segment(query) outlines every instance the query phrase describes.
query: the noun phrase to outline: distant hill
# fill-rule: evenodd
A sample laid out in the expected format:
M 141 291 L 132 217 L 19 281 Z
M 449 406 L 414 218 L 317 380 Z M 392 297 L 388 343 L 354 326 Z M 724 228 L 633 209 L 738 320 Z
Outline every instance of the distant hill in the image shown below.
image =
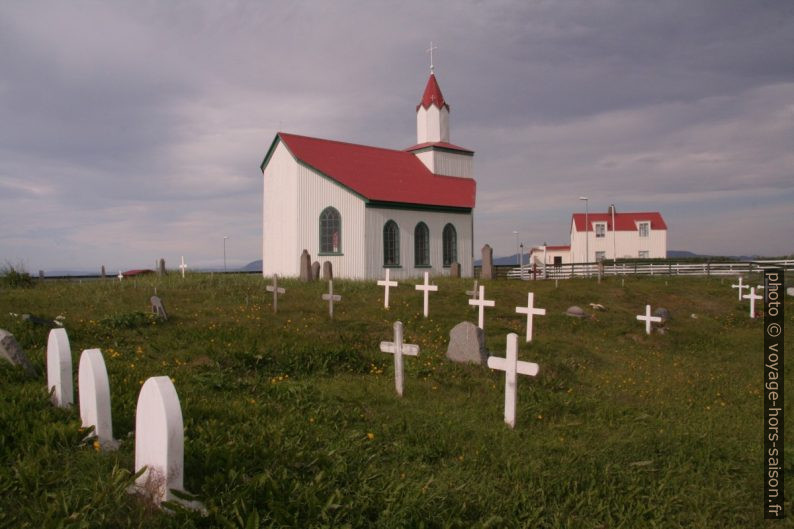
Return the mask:
M 260 258 L 260 260 L 256 260 L 249 263 L 240 269 L 241 271 L 252 272 L 262 272 L 263 262 Z

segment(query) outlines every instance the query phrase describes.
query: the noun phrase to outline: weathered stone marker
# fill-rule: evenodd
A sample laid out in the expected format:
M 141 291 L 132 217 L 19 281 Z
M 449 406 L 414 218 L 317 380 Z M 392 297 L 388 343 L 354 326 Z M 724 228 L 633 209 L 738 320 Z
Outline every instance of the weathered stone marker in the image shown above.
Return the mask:
M 114 450 L 118 448 L 118 443 L 113 437 L 111 414 L 111 405 L 108 375 L 103 357 L 99 349 L 87 349 L 81 355 L 78 371 L 78 387 L 80 414 L 83 427 L 94 427 L 94 433 L 102 448 L 106 450 Z
M 273 293 L 273 312 L 277 314 L 277 303 L 279 294 L 285 294 L 285 289 L 278 287 L 278 278 L 277 274 L 274 274 L 273 281 L 272 285 L 266 286 L 266 290 Z
M 488 358 L 488 367 L 492 369 L 505 371 L 505 400 L 504 419 L 510 428 L 514 428 L 516 421 L 517 381 L 517 374 L 521 374 L 529 376 L 536 376 L 539 370 L 538 364 L 530 362 L 520 361 L 517 358 L 518 345 L 517 334 L 511 332 L 507 337 L 506 358 L 501 358 L 492 356 Z
M 29 376 L 36 376 L 36 371 L 19 344 L 13 335 L 6 330 L 0 329 L 0 357 L 4 358 L 14 365 L 22 367 Z
M 150 297 L 151 312 L 162 319 L 168 320 L 167 313 L 160 297 L 156 295 Z
M 487 244 L 485 244 L 482 249 L 482 253 L 481 268 L 480 278 L 485 279 L 493 279 L 493 251 L 491 247 Z
M 184 256 L 181 256 L 181 262 L 179 266 L 183 280 L 185 277 L 185 272 L 187 268 L 187 266 L 184 259 Z
M 322 268 L 322 276 L 323 280 L 333 280 L 333 264 L 329 261 L 324 261 Z
M 68 337 L 65 329 L 51 329 L 48 337 L 47 354 L 47 383 L 48 391 L 52 392 L 52 403 L 59 407 L 67 407 L 73 404 L 72 357 Z
M 105 266 L 103 265 L 101 265 L 101 268 L 100 275 L 102 279 L 105 279 L 106 275 Z
M 382 286 L 385 288 L 384 301 L 384 307 L 388 309 L 389 307 L 389 291 L 390 287 L 398 287 L 398 282 L 394 281 L 390 281 L 390 269 L 386 267 L 386 275 L 385 280 L 378 280 L 377 283 L 378 286 Z
M 136 491 L 144 495 L 154 504 L 159 506 L 162 501 L 180 501 L 171 491 L 183 491 L 184 463 L 184 431 L 182 414 L 178 396 L 170 378 L 165 375 L 147 379 L 140 391 L 136 411 L 135 448 L 135 473 L 146 469 L 136 481 Z M 194 502 L 185 505 L 196 509 L 200 506 Z
M 662 317 L 652 316 L 651 311 L 651 305 L 646 305 L 646 311 L 645 315 L 636 315 L 637 320 L 641 321 L 645 321 L 646 329 L 646 334 L 650 335 L 651 333 L 652 323 L 662 323 Z
M 546 315 L 546 310 L 542 308 L 534 308 L 534 293 L 530 292 L 529 291 L 528 296 L 527 307 L 516 307 L 515 312 L 522 314 L 526 314 L 527 319 L 526 342 L 531 342 L 533 333 L 533 315 Z
M 160 276 L 164 276 L 167 274 L 165 261 L 164 257 L 159 259 L 158 268 L 158 275 Z
M 731 288 L 737 288 L 738 290 L 738 300 L 741 301 L 742 299 L 743 294 L 743 290 L 749 288 L 749 286 L 743 284 L 743 279 L 741 275 L 739 277 L 738 284 L 733 284 L 732 283 Z
M 333 318 L 333 306 L 335 301 L 341 301 L 341 295 L 333 295 L 333 281 L 329 279 L 329 290 L 327 294 L 322 294 L 322 299 L 329 302 L 329 315 L 332 320 Z
M 308 251 L 304 249 L 300 257 L 300 280 L 306 282 L 311 281 L 312 277 L 312 272 L 311 259 Z
M 420 348 L 416 345 L 403 343 L 403 324 L 398 320 L 394 325 L 394 342 L 388 342 L 384 341 L 380 343 L 380 351 L 394 355 L 395 386 L 398 396 L 403 397 L 403 355 L 414 356 L 418 356 Z
M 320 276 L 321 265 L 318 261 L 314 261 L 312 264 L 311 270 L 312 274 L 312 280 L 314 281 L 319 280 Z
M 456 261 L 450 264 L 450 277 L 455 278 L 461 278 L 460 265 L 461 264 Z
M 471 322 L 466 321 L 458 324 L 450 330 L 449 334 L 450 340 L 446 354 L 446 357 L 453 362 L 462 363 L 471 363 L 479 365 L 486 365 L 489 354 L 486 349 L 484 331 Z
M 484 300 L 484 286 L 480 284 L 479 289 L 479 297 L 475 300 L 469 300 L 469 304 L 475 306 L 479 307 L 478 323 L 478 327 L 484 330 L 484 307 L 495 307 L 495 300 Z
M 424 271 L 424 283 L 415 286 L 416 290 L 423 290 L 423 314 L 426 319 L 429 314 L 429 291 L 438 291 L 438 285 L 429 285 L 429 273 Z
M 750 300 L 750 318 L 755 318 L 755 301 L 763 299 L 763 296 L 758 295 L 755 291 L 755 287 L 750 287 L 750 293 L 743 296 L 742 295 L 743 299 L 747 299 Z

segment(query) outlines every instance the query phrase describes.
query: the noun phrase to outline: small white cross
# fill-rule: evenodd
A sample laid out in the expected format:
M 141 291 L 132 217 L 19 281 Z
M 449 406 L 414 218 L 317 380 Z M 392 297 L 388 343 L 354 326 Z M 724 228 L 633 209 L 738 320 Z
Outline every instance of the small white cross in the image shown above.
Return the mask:
M 424 297 L 423 312 L 425 318 L 428 317 L 429 311 L 429 291 L 438 291 L 438 285 L 429 285 L 429 273 L 424 271 L 424 284 L 416 285 L 415 290 L 424 290 L 423 297 Z
M 117 276 L 120 282 L 124 277 L 123 273 L 119 270 L 119 272 Z
M 741 297 L 745 299 L 750 299 L 750 318 L 755 318 L 755 301 L 763 299 L 763 296 L 757 295 L 754 287 L 750 287 L 750 293 Z
M 652 316 L 651 313 L 651 306 L 646 304 L 646 311 L 645 315 L 637 315 L 636 318 L 641 321 L 645 321 L 646 327 L 646 334 L 651 335 L 651 328 L 652 322 L 662 322 L 662 317 Z
M 501 358 L 492 356 L 488 358 L 488 368 L 505 371 L 505 402 L 504 419 L 510 428 L 515 428 L 515 423 L 517 392 L 517 374 L 521 374 L 529 376 L 536 376 L 539 370 L 538 364 L 530 362 L 520 361 L 517 358 L 518 344 L 518 335 L 510 332 L 507 336 L 506 358 Z
M 433 55 L 433 50 L 438 49 L 438 47 L 433 45 L 432 41 L 430 42 L 430 46 L 431 47 L 424 51 L 431 53 L 430 54 L 430 68 L 432 74 L 434 70 Z
M 470 291 L 465 291 L 466 295 L 471 296 L 471 299 L 475 300 L 477 299 L 478 289 L 478 282 L 476 279 L 474 282 L 473 289 Z
M 414 356 L 418 356 L 420 348 L 416 345 L 403 343 L 403 324 L 398 320 L 394 325 L 394 342 L 380 342 L 380 348 L 381 352 L 390 353 L 394 354 L 395 386 L 398 396 L 402 397 L 403 393 L 403 355 Z
M 378 280 L 376 285 L 385 287 L 384 306 L 385 308 L 389 308 L 389 291 L 390 287 L 398 287 L 398 282 L 394 281 L 390 281 L 390 269 L 387 267 L 385 280 Z
M 484 300 L 484 286 L 480 285 L 479 288 L 479 296 L 477 299 L 469 300 L 469 304 L 475 306 L 479 306 L 478 327 L 484 330 L 484 307 L 491 307 L 495 306 L 495 300 Z
M 734 284 L 730 286 L 733 288 L 738 288 L 738 298 L 740 302 L 742 299 L 743 294 L 742 293 L 743 289 L 746 289 L 750 287 L 748 285 L 744 285 L 742 281 L 742 276 L 739 276 L 739 280 L 738 284 Z
M 329 303 L 329 315 L 332 320 L 333 318 L 333 307 L 334 301 L 341 301 L 341 295 L 333 295 L 333 281 L 329 279 L 329 290 L 327 294 L 323 294 L 322 297 L 323 300 L 327 300 Z
M 527 307 L 516 307 L 515 311 L 518 313 L 527 315 L 527 319 L 526 342 L 532 342 L 533 326 L 533 315 L 546 315 L 546 310 L 542 308 L 534 308 L 534 293 L 530 292 L 529 291 L 528 296 Z
M 184 256 L 181 256 L 181 263 L 179 266 L 180 271 L 181 270 L 182 277 L 184 280 L 185 276 L 185 271 L 187 268 L 187 266 L 184 260 Z
M 284 288 L 278 287 L 278 282 L 277 275 L 274 273 L 272 285 L 267 285 L 266 290 L 273 293 L 273 312 L 277 314 L 277 305 L 278 295 L 286 292 Z

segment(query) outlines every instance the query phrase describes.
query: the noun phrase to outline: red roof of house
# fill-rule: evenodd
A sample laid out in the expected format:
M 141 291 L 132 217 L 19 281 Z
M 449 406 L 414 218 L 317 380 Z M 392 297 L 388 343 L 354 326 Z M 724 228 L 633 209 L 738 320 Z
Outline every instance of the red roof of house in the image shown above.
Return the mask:
M 547 245 L 545 248 L 546 251 L 563 251 L 570 250 L 570 245 L 557 245 L 555 246 L 551 245 Z M 537 246 L 532 248 L 531 253 L 538 252 L 544 252 L 544 246 Z
M 262 165 L 263 171 L 278 141 L 281 140 L 298 161 L 321 173 L 370 201 L 472 209 L 475 205 L 476 184 L 474 179 L 438 175 L 431 173 L 415 155 L 409 152 L 361 145 L 284 133 L 278 133 Z
M 427 142 L 418 144 L 403 150 L 411 152 L 429 147 L 437 147 L 442 149 L 446 149 L 460 151 L 464 153 L 471 154 L 475 153 L 473 151 L 450 143 L 444 142 Z
M 449 106 L 444 99 L 434 74 L 431 73 L 427 83 L 420 103 L 417 107 L 417 112 L 421 106 L 427 110 L 432 104 L 439 108 L 446 107 L 449 111 Z
M 625 213 L 615 213 L 615 217 L 616 231 L 637 231 L 637 222 L 650 221 L 652 230 L 667 230 L 666 224 L 659 212 L 627 212 Z M 587 219 L 590 223 L 589 231 L 592 231 L 592 226 L 593 222 L 607 222 L 607 231 L 613 231 L 611 213 L 592 213 L 587 214 Z M 572 215 L 572 223 L 575 223 L 576 231 L 585 231 L 586 213 L 576 213 Z

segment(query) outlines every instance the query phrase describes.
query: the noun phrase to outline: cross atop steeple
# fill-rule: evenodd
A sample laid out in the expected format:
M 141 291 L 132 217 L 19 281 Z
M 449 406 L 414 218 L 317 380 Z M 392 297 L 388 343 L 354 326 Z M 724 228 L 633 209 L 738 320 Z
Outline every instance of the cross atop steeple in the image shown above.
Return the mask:
M 430 54 L 430 69 L 431 75 L 434 71 L 433 52 L 433 50 L 438 49 L 438 47 L 433 45 L 433 43 L 431 40 L 430 44 L 430 48 L 428 48 L 425 52 Z

